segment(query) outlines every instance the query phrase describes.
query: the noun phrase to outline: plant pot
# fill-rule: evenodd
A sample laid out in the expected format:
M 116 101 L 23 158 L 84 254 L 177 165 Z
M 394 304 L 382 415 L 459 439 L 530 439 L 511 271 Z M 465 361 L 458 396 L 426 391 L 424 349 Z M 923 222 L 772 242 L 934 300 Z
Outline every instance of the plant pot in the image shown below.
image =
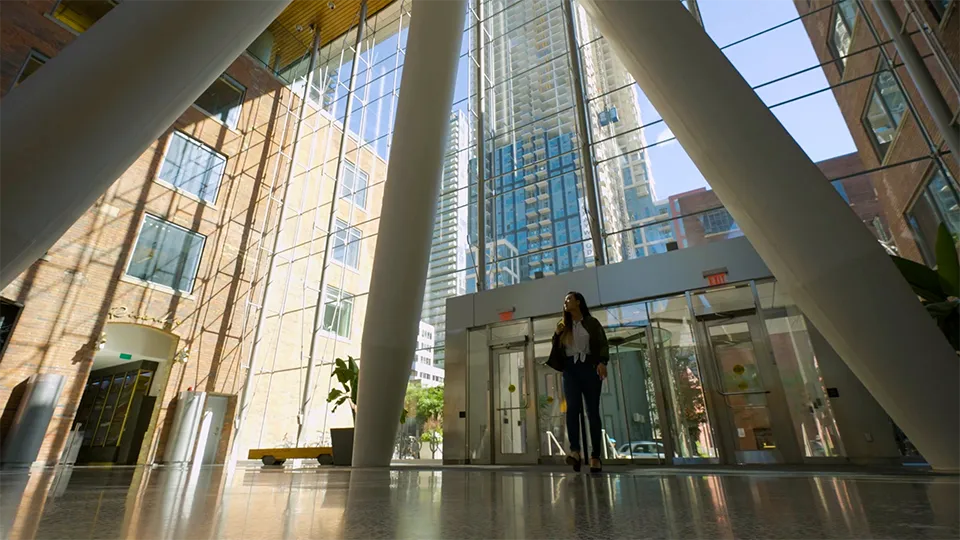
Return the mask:
M 335 428 L 330 430 L 333 455 L 333 465 L 338 466 L 352 466 L 352 459 L 354 436 L 354 428 Z

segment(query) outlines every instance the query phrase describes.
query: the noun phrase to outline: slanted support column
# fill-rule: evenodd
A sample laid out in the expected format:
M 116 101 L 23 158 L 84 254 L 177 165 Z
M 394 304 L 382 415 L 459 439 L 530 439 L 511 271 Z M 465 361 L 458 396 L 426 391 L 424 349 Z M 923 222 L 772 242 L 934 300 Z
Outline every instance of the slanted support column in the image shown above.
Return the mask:
M 117 178 L 201 95 L 280 13 L 291 0 L 233 1 L 229 0 L 134 0 L 124 1 L 4 98 L 0 115 L 0 248 L 0 288 L 5 287 L 35 262 L 82 216 Z
M 353 460 L 353 466 L 388 466 L 391 460 L 405 392 L 415 352 L 437 202 L 447 141 L 467 0 L 414 0 L 395 122 L 394 135 L 387 174 L 361 349 L 359 387 Z
M 960 470 L 960 362 L 889 258 L 816 167 L 680 2 L 645 0 L 583 0 L 581 2 L 638 83 L 781 284 L 884 409 L 903 430 L 935 469 Z

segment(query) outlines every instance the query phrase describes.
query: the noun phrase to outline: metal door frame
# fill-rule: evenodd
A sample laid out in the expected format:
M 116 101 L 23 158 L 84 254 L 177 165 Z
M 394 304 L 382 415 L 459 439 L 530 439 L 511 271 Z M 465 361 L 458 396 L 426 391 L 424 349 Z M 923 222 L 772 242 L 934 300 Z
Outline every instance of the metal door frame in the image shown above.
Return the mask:
M 764 393 L 767 397 L 767 407 L 770 415 L 771 427 L 778 447 L 771 452 L 778 458 L 775 464 L 803 464 L 803 454 L 799 446 L 784 389 L 776 365 L 759 302 L 755 283 L 751 281 L 749 285 L 753 294 L 754 306 L 733 312 L 730 317 L 721 319 L 695 314 L 692 303 L 692 294 L 710 291 L 708 289 L 688 293 L 688 303 L 690 311 L 696 322 L 695 329 L 698 350 L 704 361 L 699 365 L 704 372 L 702 379 L 706 392 L 707 402 L 720 453 L 721 464 L 738 465 L 736 450 L 736 430 L 726 396 Z M 719 324 L 747 323 L 752 340 L 755 361 L 764 391 L 723 392 L 718 363 L 708 329 Z
M 653 406 L 657 408 L 661 441 L 664 447 L 664 458 L 634 458 L 632 452 L 630 458 L 612 460 L 616 463 L 624 463 L 636 465 L 659 466 L 672 464 L 673 449 L 672 438 L 672 426 L 667 413 L 663 382 L 660 376 L 659 358 L 652 337 L 652 331 L 654 327 L 648 320 L 646 324 L 636 328 L 645 330 L 644 343 L 646 347 L 647 359 L 651 368 L 649 375 L 653 379 L 654 393 L 654 401 Z M 627 411 L 620 359 L 617 358 L 616 369 L 618 390 L 620 401 L 621 415 L 628 415 L 630 411 Z M 630 431 L 630 420 L 628 416 L 623 417 L 630 444 L 634 441 Z M 619 356 L 619 349 L 615 352 Z
M 538 397 L 533 353 L 532 324 L 531 319 L 524 321 L 510 321 L 510 323 L 493 325 L 488 326 L 489 370 L 489 382 L 490 394 L 489 409 L 491 457 L 491 464 L 537 464 L 540 452 L 539 429 L 539 416 L 536 412 L 536 407 L 529 407 L 531 396 Z M 500 354 L 522 352 L 524 361 L 524 382 L 526 390 L 523 420 L 527 426 L 525 437 L 526 451 L 522 454 L 502 454 L 500 443 L 500 430 L 501 423 L 498 417 L 500 396 L 498 363 Z M 490 340 L 494 328 L 516 325 L 526 323 L 526 335 L 508 338 L 497 342 Z

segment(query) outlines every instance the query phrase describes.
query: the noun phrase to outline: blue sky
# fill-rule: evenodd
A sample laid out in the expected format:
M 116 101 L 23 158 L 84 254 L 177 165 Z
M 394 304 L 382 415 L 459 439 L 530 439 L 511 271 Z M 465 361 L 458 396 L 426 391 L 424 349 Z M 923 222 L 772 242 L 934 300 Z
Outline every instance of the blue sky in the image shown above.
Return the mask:
M 751 85 L 755 86 L 815 65 L 819 63 L 801 21 L 797 21 L 783 27 L 725 50 L 726 55 Z M 849 153 L 856 150 L 832 93 L 828 91 L 774 109 L 774 113 L 814 161 L 818 161 Z M 796 18 L 799 14 L 791 0 L 699 0 L 705 28 L 713 40 L 721 47 L 758 32 Z M 673 194 L 707 186 L 706 182 L 679 144 L 674 141 L 648 149 L 648 158 L 653 170 L 658 198 L 664 199 Z M 817 69 L 760 89 L 757 93 L 769 106 L 827 87 L 828 83 L 821 69 Z M 465 55 L 468 42 L 465 34 L 453 107 L 464 111 L 469 90 L 468 70 L 471 65 Z M 664 124 L 660 123 L 644 130 L 648 144 L 673 136 Z M 661 117 L 641 93 L 639 101 L 644 124 Z
M 725 50 L 726 55 L 750 84 L 754 86 L 815 65 L 819 63 L 801 21 L 797 21 L 776 30 Z M 774 109 L 776 115 L 814 162 L 857 151 L 831 91 L 827 91 Z M 720 47 L 797 17 L 796 8 L 790 0 L 699 0 L 705 29 Z M 671 142 L 648 149 L 648 155 L 656 185 L 657 196 L 662 199 L 677 193 L 708 185 L 678 143 Z M 758 90 L 758 94 L 769 106 L 829 86 L 822 70 L 817 69 Z M 648 144 L 671 135 L 662 123 L 644 130 Z M 642 95 L 640 105 L 645 124 L 660 116 Z

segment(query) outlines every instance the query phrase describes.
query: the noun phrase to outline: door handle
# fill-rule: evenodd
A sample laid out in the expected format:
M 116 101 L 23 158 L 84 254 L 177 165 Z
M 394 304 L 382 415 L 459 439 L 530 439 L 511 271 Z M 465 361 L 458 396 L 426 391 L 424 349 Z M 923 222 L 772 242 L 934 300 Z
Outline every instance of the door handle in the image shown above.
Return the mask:
M 768 394 L 771 392 L 767 390 L 758 390 L 754 391 L 730 392 L 717 391 L 719 394 L 723 396 L 750 395 L 761 394 Z

